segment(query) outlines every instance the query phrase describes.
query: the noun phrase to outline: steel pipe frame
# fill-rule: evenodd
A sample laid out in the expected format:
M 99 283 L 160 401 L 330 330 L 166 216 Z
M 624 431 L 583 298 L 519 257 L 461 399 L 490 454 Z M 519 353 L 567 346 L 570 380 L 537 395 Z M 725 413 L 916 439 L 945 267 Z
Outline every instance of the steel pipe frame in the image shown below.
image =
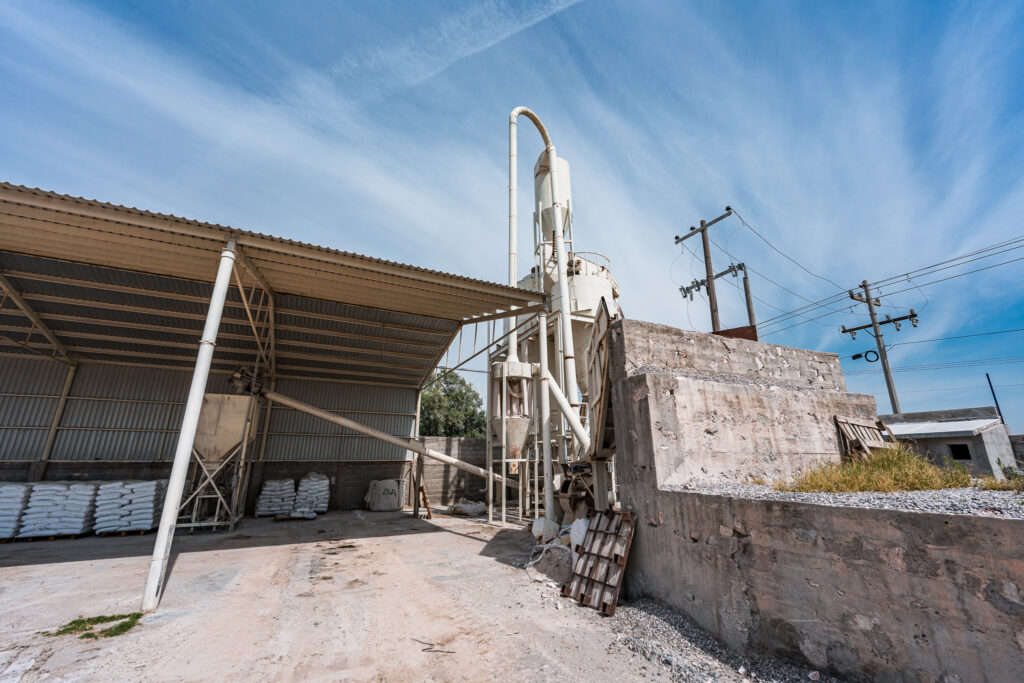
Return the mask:
M 170 475 L 141 608 L 143 612 L 151 612 L 158 606 L 182 496 L 188 467 L 191 460 L 200 412 L 215 348 L 217 335 L 234 265 L 235 255 L 235 240 L 230 240 L 222 251 L 203 333 L 200 343 L 184 415 Z

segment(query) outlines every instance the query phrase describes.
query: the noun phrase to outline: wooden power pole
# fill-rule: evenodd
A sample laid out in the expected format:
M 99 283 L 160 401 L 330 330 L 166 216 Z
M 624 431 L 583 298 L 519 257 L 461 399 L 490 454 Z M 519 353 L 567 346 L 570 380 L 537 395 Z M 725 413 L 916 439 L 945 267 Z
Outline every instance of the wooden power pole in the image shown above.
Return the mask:
M 743 288 L 749 324 L 752 328 L 756 326 L 756 320 L 748 271 L 743 262 L 738 264 L 732 264 L 727 268 L 709 278 L 698 280 L 694 279 L 690 285 L 679 287 L 679 291 L 684 297 L 688 297 L 693 301 L 693 293 L 708 285 L 709 279 L 711 282 L 731 273 L 735 278 L 738 272 L 743 271 Z M 711 310 L 717 313 L 717 299 Z M 709 296 L 713 296 L 713 291 L 709 286 Z
M 706 275 L 704 282 L 707 288 L 711 315 L 712 329 L 715 333 L 721 330 L 717 299 L 714 281 L 716 277 L 713 270 L 708 233 L 708 228 L 733 214 L 732 209 L 727 206 L 724 214 L 710 221 L 701 220 L 699 228 L 691 225 L 689 234 L 675 237 L 675 244 L 679 244 L 698 233 L 701 235 Z
M 892 375 L 881 329 L 881 325 L 892 324 L 898 332 L 901 322 L 909 320 L 915 328 L 919 319 L 912 308 L 908 314 L 897 318 L 892 318 L 887 315 L 885 320 L 879 322 L 875 307 L 882 305 L 878 299 L 872 297 L 869 284 L 865 279 L 861 284 L 864 296 L 859 296 L 851 290 L 849 294 L 850 298 L 867 305 L 871 323 L 852 328 L 842 327 L 841 332 L 851 334 L 851 338 L 855 340 L 856 332 L 870 328 L 876 341 L 878 355 L 881 362 L 893 413 L 900 414 L 901 410 Z

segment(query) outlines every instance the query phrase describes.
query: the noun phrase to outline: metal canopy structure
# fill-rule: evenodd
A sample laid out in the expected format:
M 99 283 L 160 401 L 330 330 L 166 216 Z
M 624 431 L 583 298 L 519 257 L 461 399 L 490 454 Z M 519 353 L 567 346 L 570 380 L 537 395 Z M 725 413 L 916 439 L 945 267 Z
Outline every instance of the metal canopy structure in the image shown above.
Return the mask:
M 41 462 L 44 470 L 77 367 L 82 361 L 130 366 L 156 366 L 193 371 L 142 604 L 145 612 L 157 606 L 192 457 L 203 462 L 194 445 L 209 373 L 251 366 L 249 391 L 254 391 L 260 374 L 268 376 L 272 388 L 279 378 L 325 378 L 419 391 L 462 325 L 533 312 L 544 305 L 540 293 L 212 224 L 0 182 L 0 355 L 38 354 L 69 365 L 66 379 Z M 298 402 L 294 403 L 387 441 L 408 442 Z M 245 481 L 245 452 L 254 411 L 249 410 L 234 482 Z M 202 467 L 209 496 L 224 500 L 211 474 Z M 448 457 L 422 449 L 430 457 Z
M 540 304 L 539 293 L 237 229 L 0 182 L 0 354 L 44 354 L 72 364 L 75 360 L 191 369 L 206 315 L 221 252 L 228 240 L 234 240 L 237 269 L 227 296 L 211 371 L 228 372 L 260 354 L 274 377 L 306 377 L 415 388 L 421 387 L 462 324 L 501 316 Z

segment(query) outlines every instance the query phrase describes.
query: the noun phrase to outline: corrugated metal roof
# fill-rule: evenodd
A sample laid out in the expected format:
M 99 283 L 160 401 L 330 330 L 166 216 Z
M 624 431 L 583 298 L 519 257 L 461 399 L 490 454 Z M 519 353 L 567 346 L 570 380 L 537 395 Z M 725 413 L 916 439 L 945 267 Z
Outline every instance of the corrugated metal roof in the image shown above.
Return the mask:
M 1 250 L 82 263 L 110 266 L 148 274 L 178 276 L 198 282 L 211 282 L 217 265 L 217 256 L 228 239 L 236 239 L 239 247 L 260 270 L 275 292 L 459 321 L 540 302 L 538 294 L 526 290 L 244 230 L 6 183 L 0 183 L 0 219 L 4 228 L 0 243 Z
M 165 276 L 156 276 L 19 254 L 0 253 L 0 269 L 67 349 L 81 359 L 103 362 L 131 363 L 187 369 L 192 366 L 204 322 L 210 286 Z M 274 296 L 276 355 L 279 374 L 418 386 L 428 377 L 437 359 L 460 327 L 456 321 L 279 294 Z M 230 371 L 240 365 L 254 365 L 258 354 L 253 332 L 237 288 L 232 286 L 220 328 L 213 368 Z M 31 320 L 9 299 L 0 310 L 0 352 L 25 353 L 11 340 L 31 340 L 33 348 L 52 355 L 54 346 L 38 330 L 30 337 Z

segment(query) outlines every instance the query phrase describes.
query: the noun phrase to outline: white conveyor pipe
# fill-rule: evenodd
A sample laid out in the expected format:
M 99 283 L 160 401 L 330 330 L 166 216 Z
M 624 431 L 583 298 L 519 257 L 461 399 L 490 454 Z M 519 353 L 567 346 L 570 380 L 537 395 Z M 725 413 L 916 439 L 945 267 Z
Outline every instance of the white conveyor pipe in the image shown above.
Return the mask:
M 190 462 L 201 409 L 225 301 L 235 260 L 235 244 L 232 239 L 222 251 L 187 400 L 174 458 L 142 603 L 142 612 L 150 612 L 158 606 L 162 591 L 162 586 L 171 547 L 188 468 Z
M 558 387 L 554 379 L 545 368 L 541 368 L 542 377 L 546 376 L 548 389 L 566 420 L 576 438 L 579 452 L 585 453 L 589 451 L 591 441 L 589 433 L 583 426 L 578 415 L 570 404 L 567 398 Z
M 484 478 L 491 477 L 500 482 L 503 478 L 484 469 L 442 453 L 427 448 L 417 440 L 394 436 L 381 431 L 272 391 L 266 390 L 261 393 L 269 400 L 295 409 L 396 446 L 407 449 Z M 519 485 L 514 479 L 503 482 L 510 488 L 515 488 Z
M 525 107 L 517 107 L 510 113 L 509 122 L 509 242 L 508 277 L 510 286 L 517 286 L 517 150 L 517 120 L 519 116 L 525 116 L 533 122 L 541 135 L 546 147 L 550 149 L 552 145 L 548 132 L 536 114 L 531 110 Z M 507 360 L 511 362 L 518 362 L 518 345 L 517 332 L 513 330 L 509 335 L 508 347 L 509 351 Z M 506 319 L 505 326 L 505 331 L 509 333 L 510 319 Z

